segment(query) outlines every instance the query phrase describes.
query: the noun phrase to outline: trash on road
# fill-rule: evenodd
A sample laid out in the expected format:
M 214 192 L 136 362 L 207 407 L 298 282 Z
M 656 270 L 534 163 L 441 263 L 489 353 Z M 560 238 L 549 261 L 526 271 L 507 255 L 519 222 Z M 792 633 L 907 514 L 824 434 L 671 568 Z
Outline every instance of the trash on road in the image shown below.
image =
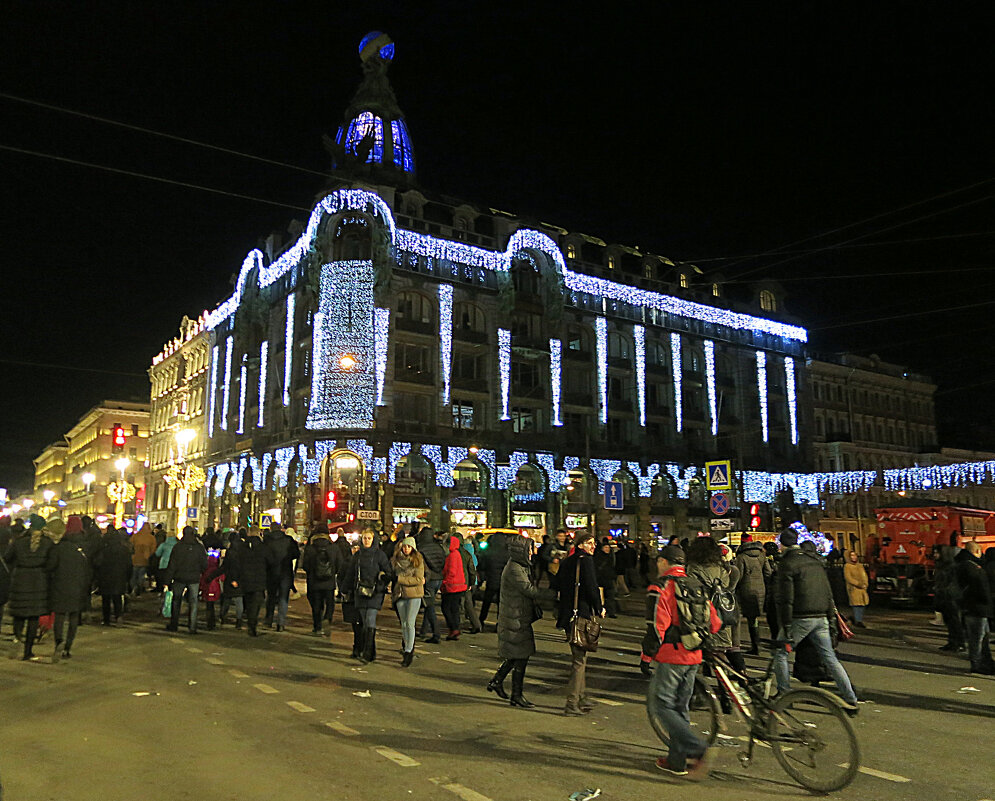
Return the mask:
M 140 691 L 134 692 L 131 694 L 135 697 L 159 696 L 159 692 Z
M 353 695 L 358 697 L 367 698 L 371 697 L 371 693 L 368 689 L 363 691 L 359 691 L 353 692 Z
M 188 682 L 188 686 L 192 686 L 197 684 L 198 683 L 194 680 L 189 680 Z
M 960 694 L 977 693 L 982 692 L 978 688 L 971 686 L 965 686 L 956 691 L 956 692 Z
M 569 801 L 591 801 L 601 795 L 601 788 L 587 788 L 574 792 L 569 797 Z

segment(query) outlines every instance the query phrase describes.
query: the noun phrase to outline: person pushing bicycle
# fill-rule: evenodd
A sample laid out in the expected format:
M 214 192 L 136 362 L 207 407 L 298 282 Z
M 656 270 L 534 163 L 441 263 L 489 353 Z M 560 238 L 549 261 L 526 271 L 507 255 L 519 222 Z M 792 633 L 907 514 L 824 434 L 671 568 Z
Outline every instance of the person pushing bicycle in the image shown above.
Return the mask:
M 667 545 L 658 552 L 657 565 L 659 577 L 647 590 L 646 613 L 647 631 L 643 641 L 643 659 L 652 661 L 653 671 L 647 697 L 649 712 L 663 721 L 670 735 L 668 755 L 655 761 L 658 768 L 671 775 L 698 781 L 707 775 L 707 742 L 692 730 L 689 721 L 689 705 L 698 668 L 702 661 L 702 644 L 708 635 L 719 632 L 721 621 L 702 584 L 685 573 L 685 552 L 677 545 Z

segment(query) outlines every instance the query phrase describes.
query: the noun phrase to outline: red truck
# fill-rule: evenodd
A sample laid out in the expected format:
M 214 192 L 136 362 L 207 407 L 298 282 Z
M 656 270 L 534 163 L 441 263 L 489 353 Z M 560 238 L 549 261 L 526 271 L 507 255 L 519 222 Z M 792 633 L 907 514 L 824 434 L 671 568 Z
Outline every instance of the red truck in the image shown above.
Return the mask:
M 877 531 L 875 536 L 869 537 L 866 544 L 870 567 L 872 593 L 897 604 L 927 604 L 931 596 L 937 547 L 947 545 L 961 546 L 973 538 L 985 548 L 995 545 L 995 511 L 977 509 L 938 502 L 926 502 L 926 505 L 903 505 L 875 509 Z

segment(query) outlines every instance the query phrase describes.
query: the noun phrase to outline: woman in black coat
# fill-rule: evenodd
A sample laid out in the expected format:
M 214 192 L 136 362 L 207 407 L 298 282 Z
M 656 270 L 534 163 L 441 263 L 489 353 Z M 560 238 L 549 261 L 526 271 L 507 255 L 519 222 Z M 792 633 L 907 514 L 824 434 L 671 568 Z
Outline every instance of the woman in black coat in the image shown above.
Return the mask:
M 55 614 L 54 632 L 55 646 L 53 661 L 69 657 L 79 623 L 81 612 L 88 607 L 88 598 L 92 580 L 91 566 L 83 548 L 83 526 L 79 516 L 69 516 L 63 537 L 49 552 L 47 567 L 50 576 L 49 593 L 51 611 Z M 68 634 L 64 636 L 67 622 L 68 620 Z
M 47 559 L 53 543 L 42 531 L 45 522 L 39 515 L 31 515 L 29 522 L 30 530 L 12 542 L 4 556 L 6 562 L 11 571 L 11 581 L 8 608 L 14 619 L 15 638 L 19 639 L 24 633 L 24 648 L 22 660 L 34 659 L 33 646 L 37 635 L 38 617 L 49 614 Z
M 354 638 L 358 633 L 361 643 L 359 658 L 364 664 L 376 659 L 375 643 L 376 623 L 378 613 L 383 604 L 386 592 L 391 576 L 391 569 L 389 561 L 376 542 L 375 531 L 366 528 L 361 534 L 359 550 L 352 557 L 345 578 L 347 591 L 352 593 L 357 619 L 353 622 Z
M 592 619 L 596 616 L 605 616 L 592 555 L 595 549 L 595 540 L 592 533 L 584 531 L 576 534 L 574 553 L 561 562 L 558 578 L 560 595 L 557 627 L 565 629 L 569 640 L 576 594 L 577 600 L 576 606 L 578 617 Z M 568 688 L 567 702 L 564 711 L 564 715 L 578 715 L 590 712 L 593 708 L 588 701 L 586 693 L 586 670 L 587 652 L 571 643 L 572 670 Z
M 239 547 L 237 559 L 237 574 L 233 579 L 226 574 L 226 582 L 231 582 L 234 588 L 243 594 L 246 618 L 249 636 L 257 637 L 257 626 L 260 608 L 267 583 L 267 550 L 259 528 L 252 528 L 248 531 L 244 544 Z
M 113 605 L 114 623 L 118 620 L 122 612 L 122 601 L 127 589 L 132 570 L 131 555 L 127 545 L 120 534 L 109 528 L 103 539 L 102 547 L 98 550 L 93 560 L 95 576 L 102 602 L 102 625 L 107 626 L 111 625 L 111 609 Z
M 531 538 L 510 536 L 507 543 L 508 560 L 502 572 L 500 590 L 501 602 L 498 611 L 497 633 L 498 637 L 498 654 L 504 661 L 488 684 L 487 689 L 504 699 L 508 698 L 502 683 L 508 673 L 512 671 L 512 694 L 509 700 L 511 706 L 530 708 L 535 705 L 523 697 L 524 678 L 529 658 L 537 651 L 532 624 L 536 618 L 536 602 L 538 590 L 531 573 L 531 559 L 534 543 Z

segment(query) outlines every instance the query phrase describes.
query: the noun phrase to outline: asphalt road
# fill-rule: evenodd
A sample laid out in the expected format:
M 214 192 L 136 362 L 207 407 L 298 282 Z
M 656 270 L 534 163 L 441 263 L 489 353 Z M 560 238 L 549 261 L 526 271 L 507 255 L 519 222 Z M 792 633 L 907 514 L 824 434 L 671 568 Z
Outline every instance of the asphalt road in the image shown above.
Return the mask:
M 736 760 L 742 725 L 730 720 L 724 747 L 717 748 L 710 778 L 698 786 L 662 775 L 653 765 L 661 749 L 646 721 L 643 701 L 646 685 L 635 666 L 642 629 L 635 593 L 629 614 L 608 622 L 601 650 L 589 661 L 588 682 L 599 705 L 587 718 L 565 718 L 561 714 L 569 662 L 566 646 L 547 615 L 537 626 L 539 652 L 531 661 L 525 695 L 538 704 L 535 710 L 516 710 L 483 690 L 496 664 L 496 634 L 486 633 L 436 645 L 418 644 L 414 666 L 400 670 L 398 624 L 389 608 L 381 612 L 377 662 L 365 667 L 348 658 L 352 634 L 338 621 L 330 638 L 313 638 L 306 600 L 292 602 L 290 630 L 253 639 L 231 628 L 195 636 L 166 632 L 151 597 L 143 597 L 119 627 L 83 626 L 69 662 L 0 660 L 0 768 L 6 801 L 136 801 L 156 799 L 209 801 L 332 798 L 348 801 L 417 800 L 508 801 L 565 801 L 575 791 L 594 786 L 609 801 L 687 797 L 735 801 L 808 797 L 762 748 L 748 769 Z M 928 625 L 926 613 L 870 613 L 869 628 L 843 647 L 846 666 L 864 699 L 856 725 L 863 755 L 863 772 L 837 798 L 881 801 L 928 798 L 973 801 L 995 798 L 995 769 L 991 759 L 995 722 L 995 679 L 967 675 L 964 657 L 939 654 L 940 632 Z M 18 647 L 3 636 L 5 656 L 19 657 Z M 37 647 L 36 654 L 51 655 L 51 640 Z

